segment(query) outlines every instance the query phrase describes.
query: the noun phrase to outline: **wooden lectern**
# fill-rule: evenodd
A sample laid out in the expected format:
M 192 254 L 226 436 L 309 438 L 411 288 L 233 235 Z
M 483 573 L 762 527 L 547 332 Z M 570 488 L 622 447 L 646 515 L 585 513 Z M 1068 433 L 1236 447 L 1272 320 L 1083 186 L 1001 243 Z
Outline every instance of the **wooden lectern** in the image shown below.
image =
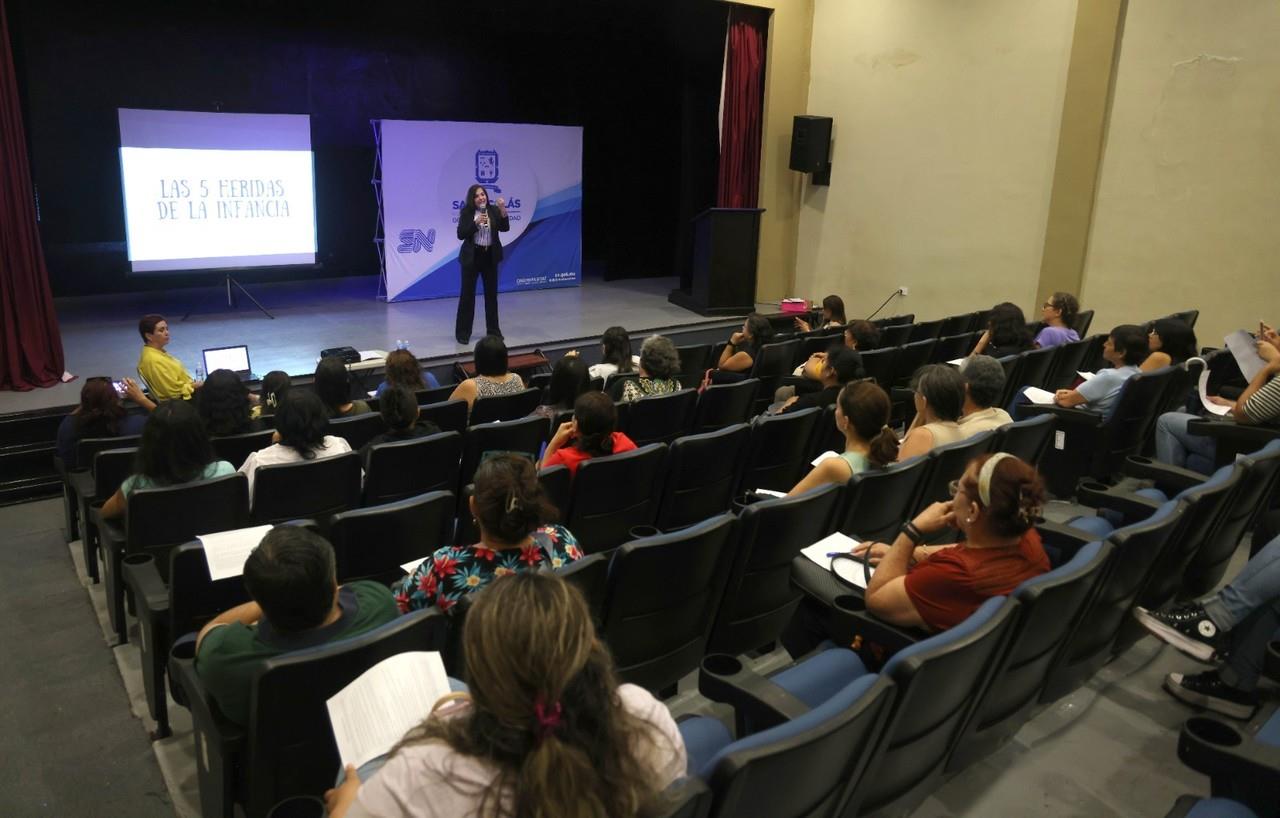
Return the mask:
M 681 288 L 668 294 L 670 302 L 703 315 L 728 315 L 749 313 L 755 309 L 755 303 L 760 216 L 765 210 L 756 208 L 709 208 L 694 218 L 692 265 L 681 277 Z

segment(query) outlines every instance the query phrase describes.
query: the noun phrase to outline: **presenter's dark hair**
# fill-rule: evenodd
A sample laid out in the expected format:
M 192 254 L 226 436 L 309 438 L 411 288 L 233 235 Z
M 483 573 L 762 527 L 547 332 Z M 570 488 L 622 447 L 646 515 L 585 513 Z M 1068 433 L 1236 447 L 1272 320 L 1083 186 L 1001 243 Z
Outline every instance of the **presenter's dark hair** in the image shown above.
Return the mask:
M 474 354 L 477 374 L 489 376 L 501 376 L 508 373 L 508 350 L 501 337 L 493 335 L 485 335 L 476 343 Z
M 139 332 L 145 344 L 147 339 L 147 335 L 153 333 L 158 323 L 163 322 L 166 320 L 161 314 L 147 314 L 142 317 L 139 322 Z
M 919 368 L 913 375 L 911 389 L 922 396 L 936 417 L 943 421 L 957 421 L 962 414 L 964 397 L 964 378 L 954 367 L 944 364 L 929 364 Z
M 172 400 L 160 404 L 148 417 L 140 439 L 135 471 L 162 485 L 176 484 L 197 479 L 215 456 L 205 427 L 195 407 L 183 400 Z
M 411 390 L 418 390 L 427 388 L 422 373 L 422 369 L 412 352 L 402 349 L 390 351 L 385 360 L 385 379 L 388 384 L 403 386 Z
M 590 383 L 589 369 L 584 361 L 576 355 L 562 357 L 554 366 L 543 403 L 559 409 L 571 409 L 579 396 L 588 390 Z
M 629 335 L 626 329 L 620 326 L 611 326 L 604 331 L 601 340 L 603 349 L 602 354 L 602 363 L 617 365 L 617 373 L 631 373 L 634 369 Z
M 392 385 L 385 390 L 379 400 L 380 413 L 390 431 L 403 432 L 413 428 L 418 418 L 418 406 L 414 393 L 405 387 L 398 385 Z
M 844 302 L 840 296 L 832 294 L 825 297 L 822 302 L 822 308 L 830 314 L 830 320 L 844 325 L 847 321 Z
M 282 524 L 270 530 L 246 560 L 243 571 L 244 585 L 250 596 L 258 603 L 271 626 L 281 632 L 296 633 L 317 627 L 323 623 L 333 606 L 336 587 L 335 557 L 331 544 L 319 535 L 303 527 Z
M 195 392 L 194 402 L 209 434 L 217 436 L 234 435 L 248 431 L 251 423 L 251 407 L 248 388 L 235 373 L 226 369 L 218 369 L 209 374 L 203 386 Z
M 468 188 L 464 205 L 464 207 L 475 208 L 474 198 L 477 191 L 484 189 L 484 186 L 479 184 L 473 184 Z
M 351 402 L 351 389 L 349 373 L 344 363 L 335 356 L 320 359 L 314 374 L 314 391 L 331 414 L 337 414 L 339 407 Z
M 613 400 L 604 392 L 593 391 L 585 393 L 578 398 L 574 406 L 574 418 L 577 424 L 578 435 L 574 447 L 594 457 L 611 455 L 613 451 L 613 434 L 616 428 L 617 414 Z
M 858 351 L 871 351 L 879 348 L 881 333 L 880 328 L 872 322 L 860 319 L 856 319 L 848 324 L 845 328 L 847 339 L 853 341 Z
M 537 470 L 529 459 L 514 454 L 502 454 L 490 458 L 481 463 L 475 474 L 475 515 L 480 528 L 490 537 L 501 543 L 513 545 L 520 543 L 539 526 L 557 520 L 558 512 L 548 500 L 537 478 Z
M 260 406 L 262 415 L 273 415 L 285 396 L 289 391 L 292 384 L 290 376 L 285 371 L 275 370 L 266 374 L 262 381 L 260 391 Z
M 328 412 L 318 396 L 308 390 L 296 390 L 289 393 L 277 408 L 275 416 L 277 430 L 281 444 L 293 448 L 304 459 L 315 459 L 315 451 L 323 442 L 328 425 Z
M 120 421 L 127 413 L 109 377 L 93 377 L 87 379 L 82 387 L 79 406 L 75 412 L 74 424 L 77 438 L 96 437 L 113 437 L 119 434 Z
M 1147 334 L 1142 327 L 1135 325 L 1117 325 L 1110 333 L 1113 349 L 1121 354 L 1125 365 L 1139 366 L 1146 358 L 1149 353 Z
M 855 350 L 840 344 L 834 344 L 827 350 L 826 365 L 835 371 L 838 384 L 845 384 L 865 376 L 860 354 Z

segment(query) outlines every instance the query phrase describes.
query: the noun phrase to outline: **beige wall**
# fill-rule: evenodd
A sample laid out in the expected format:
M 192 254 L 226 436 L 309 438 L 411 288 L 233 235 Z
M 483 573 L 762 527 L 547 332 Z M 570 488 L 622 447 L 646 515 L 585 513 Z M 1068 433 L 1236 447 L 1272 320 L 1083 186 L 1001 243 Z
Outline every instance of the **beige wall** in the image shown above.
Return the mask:
M 834 117 L 832 186 L 810 187 L 805 176 L 786 170 L 786 146 L 777 139 L 766 157 L 766 176 L 771 162 L 802 185 L 793 294 L 818 299 L 830 291 L 844 295 L 852 314 L 868 314 L 898 285 L 908 285 L 911 294 L 886 308 L 884 315 L 911 311 L 928 319 L 1012 300 L 1030 310 L 1036 299 L 1076 5 L 1075 0 L 815 0 L 807 113 Z
M 1272 0 L 1237 0 L 1223 5 L 1194 0 L 1129 0 L 1110 122 L 1084 275 L 1083 303 L 1098 310 L 1094 327 L 1106 328 L 1121 322 L 1136 322 L 1194 306 L 1202 311 L 1197 333 L 1203 345 L 1221 345 L 1222 336 L 1232 328 L 1256 326 L 1258 319 L 1280 320 L 1280 47 L 1280 5 Z
M 792 292 L 801 190 L 798 175 L 788 170 L 790 139 L 793 116 L 806 113 L 814 0 L 737 0 L 740 4 L 772 9 L 768 38 L 760 194 L 758 206 L 765 209 L 762 219 L 758 261 L 757 300 L 776 301 Z

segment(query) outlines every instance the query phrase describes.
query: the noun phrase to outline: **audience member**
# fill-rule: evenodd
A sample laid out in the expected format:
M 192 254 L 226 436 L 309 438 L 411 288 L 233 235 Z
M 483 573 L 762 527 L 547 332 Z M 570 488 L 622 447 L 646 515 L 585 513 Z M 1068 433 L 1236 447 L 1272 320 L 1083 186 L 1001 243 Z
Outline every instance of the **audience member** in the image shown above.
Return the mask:
M 622 326 L 611 326 L 605 330 L 601 338 L 602 358 L 601 362 L 590 366 L 589 370 L 591 378 L 607 379 L 614 374 L 627 374 L 635 371 L 636 362 L 632 354 L 629 334 Z
M 81 439 L 140 435 L 147 419 L 147 414 L 128 413 L 110 377 L 92 377 L 86 379 L 81 390 L 79 406 L 60 421 L 56 436 L 56 452 L 67 470 L 90 467 L 91 463 L 79 464 L 77 460 L 77 446 Z M 149 413 L 157 406 L 143 394 L 136 382 L 127 378 L 123 380 L 126 395 Z
M 405 387 L 412 392 L 429 388 L 439 388 L 440 384 L 433 374 L 423 369 L 412 352 L 406 349 L 396 349 L 387 354 L 384 366 L 384 380 L 376 387 L 375 397 L 380 398 L 386 389 L 396 385 Z
M 661 335 L 652 335 L 644 341 L 641 348 L 638 379 L 625 381 L 620 402 L 632 402 L 647 396 L 669 394 L 680 390 L 681 386 L 678 377 L 681 373 L 681 363 L 678 352 L 670 339 Z
M 742 329 L 733 333 L 720 355 L 716 369 L 720 373 L 730 373 L 738 377 L 727 380 L 740 379 L 750 372 L 761 347 L 772 342 L 774 331 L 768 319 L 757 313 L 752 313 L 745 319 Z M 713 380 L 717 373 L 713 370 Z
M 974 612 L 987 598 L 1010 593 L 1022 582 L 1051 569 L 1035 528 L 1044 502 L 1044 488 L 1035 469 L 1009 453 L 984 454 L 969 463 L 963 476 L 953 484 L 953 500 L 932 504 L 904 526 L 891 545 L 862 542 L 853 553 L 867 556 L 876 568 L 865 593 L 867 611 L 892 624 L 941 631 L 956 626 Z M 945 545 L 922 545 L 927 536 L 954 527 L 964 536 L 960 543 Z
M 961 427 L 958 422 L 963 410 L 965 397 L 965 383 L 963 377 L 954 367 L 944 364 L 929 364 L 918 369 L 913 377 L 911 386 L 916 414 L 902 442 L 897 459 L 903 461 L 925 453 L 936 447 L 958 442 L 973 433 Z
M 862 352 L 870 351 L 880 348 L 881 329 L 870 321 L 858 319 L 852 321 L 846 326 L 844 336 L 846 346 Z
M 844 328 L 843 339 L 844 344 L 847 348 L 860 352 L 872 351 L 879 348 L 880 330 L 873 322 L 858 319 L 851 322 Z M 827 352 L 814 352 L 808 360 L 795 368 L 793 375 L 807 380 L 792 387 L 781 387 L 781 389 L 792 389 L 797 392 L 817 391 L 815 384 L 821 380 L 820 374 Z M 775 396 L 775 400 L 784 400 L 791 395 L 779 391 Z
M 209 434 L 213 436 L 229 436 L 257 430 L 261 425 L 252 418 L 252 406 L 249 389 L 233 371 L 220 369 L 209 373 L 204 385 L 195 395 L 193 400 Z
M 994 306 L 990 315 L 986 329 L 980 337 L 971 355 L 984 354 L 998 358 L 1019 353 L 1033 348 L 1034 342 L 1028 329 L 1026 320 L 1021 308 L 1011 302 L 1003 302 Z
M 1198 356 L 1197 341 L 1193 329 L 1182 320 L 1174 318 L 1161 318 L 1151 323 L 1147 333 L 1148 355 L 1139 368 L 1141 372 L 1150 372 L 1167 366 L 1183 364 L 1187 359 Z
M 1218 712 L 1233 718 L 1248 719 L 1253 715 L 1259 700 L 1257 689 L 1259 678 L 1263 671 L 1268 644 L 1280 628 L 1280 537 L 1270 541 L 1250 559 L 1239 574 L 1225 587 L 1205 599 L 1171 605 L 1155 611 L 1137 607 L 1133 614 L 1148 631 L 1199 662 L 1220 662 L 1218 669 L 1195 674 L 1170 673 L 1163 684 L 1168 692 L 1186 703 Z
M 1148 354 L 1146 334 L 1142 327 L 1134 325 L 1119 325 L 1112 330 L 1103 346 L 1103 358 L 1113 366 L 1103 369 L 1073 389 L 1061 389 L 1056 391 L 1054 400 L 1057 405 L 1067 407 L 1081 407 L 1103 414 L 1108 412 L 1128 378 L 1139 372 L 1138 367 Z
M 160 404 L 149 416 L 142 431 L 134 474 L 125 479 L 118 490 L 103 505 L 101 513 L 104 518 L 121 518 L 127 510 L 127 499 L 135 490 L 177 485 L 234 474 L 236 470 L 229 462 L 216 459 L 209 437 L 195 407 L 183 400 L 171 400 Z
M 524 573 L 502 579 L 475 600 L 461 637 L 468 667 L 469 694 L 442 699 L 419 727 L 406 734 L 372 778 L 361 783 L 354 767 L 348 767 L 343 784 L 325 794 L 330 818 L 409 818 L 426 815 L 614 816 L 618 818 L 663 814 L 663 790 L 686 773 L 686 751 L 680 734 L 667 708 L 641 687 L 619 682 L 610 654 L 596 634 L 588 608 L 578 589 L 552 574 Z
M 195 669 L 224 716 L 242 726 L 250 719 L 251 687 L 263 660 L 277 655 L 357 636 L 394 620 L 399 615 L 393 597 L 386 587 L 372 580 L 337 585 L 333 547 L 323 538 L 304 527 L 285 525 L 271 529 L 246 559 L 243 571 L 244 586 L 252 600 L 221 613 L 202 628 L 197 637 Z
M 589 390 L 591 378 L 586 365 L 578 355 L 566 355 L 555 363 L 541 403 L 532 414 L 551 419 L 561 412 L 571 410 L 578 396 Z
M 786 396 L 781 406 L 777 409 L 778 413 L 792 412 L 815 407 L 822 408 L 835 404 L 842 388 L 847 384 L 865 376 L 860 355 L 853 349 L 838 344 L 831 347 L 824 353 L 817 377 L 821 387 L 818 391 L 808 391 L 803 394 Z M 783 397 L 784 390 L 795 392 L 794 388 L 781 387 L 775 397 Z
M 1256 343 L 1257 351 L 1266 363 L 1251 380 L 1243 393 L 1234 401 L 1215 396 L 1210 397 L 1211 402 L 1230 407 L 1230 415 L 1238 423 L 1256 425 L 1280 425 L 1280 376 L 1280 338 L 1273 330 Z M 1206 474 L 1212 473 L 1216 459 L 1216 441 L 1213 437 L 1190 434 L 1187 424 L 1199 416 L 1180 412 L 1169 412 L 1161 415 L 1156 423 L 1155 440 L 1157 460 L 1177 466 L 1184 467 Z
M 845 314 L 845 306 L 843 300 L 837 295 L 832 294 L 825 297 L 822 302 L 821 318 L 818 329 L 837 329 L 848 323 Z M 797 332 L 811 332 L 811 324 L 798 317 L 793 320 Z
M 362 462 L 367 472 L 371 450 L 380 444 L 414 439 L 440 433 L 440 429 L 433 421 L 419 418 L 419 408 L 414 393 L 403 386 L 394 385 L 385 390 L 380 401 L 380 412 L 387 430 L 368 441 L 360 450 Z
M 147 314 L 139 320 L 139 333 L 144 341 L 137 368 L 155 402 L 176 399 L 189 399 L 200 384 L 192 379 L 179 359 L 164 350 L 170 342 L 169 328 L 165 318 L 157 314 Z
M 562 424 L 547 445 L 541 465 L 545 468 L 557 465 L 565 465 L 573 476 L 582 462 L 597 457 L 618 454 L 635 449 L 635 443 L 623 433 L 616 431 L 617 416 L 615 404 L 607 394 L 597 391 L 590 391 L 579 396 L 575 403 L 573 419 Z
M 1034 343 L 1037 348 L 1049 348 L 1080 340 L 1078 333 L 1074 328 L 1074 323 L 1079 311 L 1079 304 L 1075 296 L 1064 292 L 1056 292 L 1042 304 L 1042 320 L 1045 326 L 1035 336 Z
M 286 373 L 279 370 L 273 370 L 264 376 L 260 385 L 259 398 L 253 409 L 253 417 L 258 418 L 269 417 L 274 415 L 277 408 L 292 386 L 291 377 Z
M 508 351 L 502 337 L 487 334 L 477 342 L 474 351 L 476 375 L 459 383 L 450 396 L 450 400 L 466 400 L 469 411 L 477 398 L 518 393 L 525 389 L 525 384 L 518 374 L 508 371 Z
M 359 399 L 353 400 L 351 395 L 352 389 L 349 372 L 345 364 L 336 355 L 320 359 L 314 374 L 314 389 L 327 411 L 330 418 L 339 418 L 366 414 L 372 411 L 367 402 Z
M 252 502 L 255 471 L 262 466 L 283 464 L 334 456 L 352 450 L 344 438 L 326 434 L 328 427 L 328 416 L 325 406 L 317 395 L 307 390 L 297 390 L 289 393 L 276 411 L 276 429 L 270 446 L 249 454 L 239 471 L 246 475 L 249 485 L 249 494 Z
M 469 509 L 479 530 L 480 542 L 473 545 L 447 546 L 438 549 L 412 572 L 393 587 L 400 610 L 405 612 L 434 605 L 447 613 L 464 595 L 480 591 L 496 577 L 548 566 L 555 568 L 583 557 L 575 538 L 566 528 L 553 522 L 559 514 L 545 496 L 532 463 L 519 455 L 501 454 L 484 461 L 477 469 Z
M 982 432 L 995 429 L 1013 422 L 1012 417 L 1004 409 L 993 406 L 1001 398 L 1005 384 L 1005 375 L 1003 367 L 996 359 L 984 355 L 967 358 L 959 369 L 964 383 L 964 402 L 961 416 L 958 422 L 966 438 Z
M 854 475 L 870 468 L 879 468 L 895 461 L 900 443 L 888 424 L 892 407 L 889 397 L 879 385 L 868 382 L 849 383 L 839 390 L 834 422 L 845 438 L 844 451 L 837 457 L 827 457 L 816 466 L 787 493 L 790 497 L 830 483 L 846 483 Z

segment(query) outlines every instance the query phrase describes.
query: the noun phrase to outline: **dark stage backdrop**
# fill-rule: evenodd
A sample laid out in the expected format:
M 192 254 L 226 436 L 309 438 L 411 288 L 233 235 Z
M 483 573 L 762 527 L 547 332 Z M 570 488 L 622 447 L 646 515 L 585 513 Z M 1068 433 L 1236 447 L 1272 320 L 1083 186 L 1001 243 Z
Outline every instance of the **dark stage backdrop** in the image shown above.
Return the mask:
M 372 243 L 377 208 L 369 182 L 374 162 L 370 118 L 462 120 L 580 125 L 584 127 L 584 259 L 608 277 L 672 275 L 682 263 L 687 218 L 715 202 L 718 110 L 727 6 L 712 0 L 650 0 L 630 4 L 597 0 L 466 3 L 308 2 L 105 3 L 11 0 L 8 6 L 42 232 L 54 293 L 64 295 L 214 283 L 208 275 L 126 278 L 117 107 L 312 115 L 320 271 L 243 271 L 244 281 L 375 273 L 378 267 Z

